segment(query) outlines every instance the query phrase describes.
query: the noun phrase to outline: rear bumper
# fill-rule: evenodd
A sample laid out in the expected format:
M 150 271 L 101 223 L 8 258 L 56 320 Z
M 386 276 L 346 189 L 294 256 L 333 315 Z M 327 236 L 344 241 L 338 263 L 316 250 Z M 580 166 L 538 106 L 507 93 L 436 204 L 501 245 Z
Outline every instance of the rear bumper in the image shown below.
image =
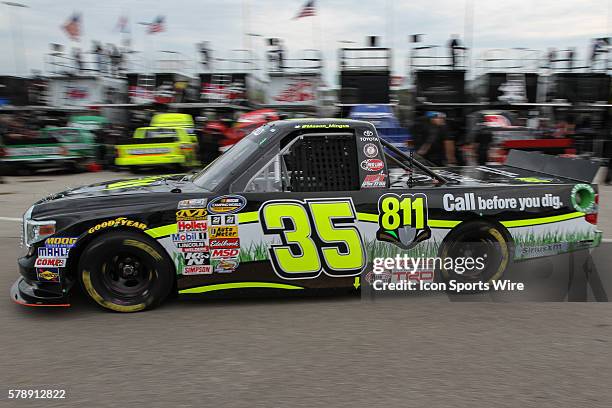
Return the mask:
M 118 166 L 151 166 L 173 164 L 181 164 L 185 163 L 185 156 L 179 155 L 168 155 L 164 156 L 143 157 L 135 158 L 116 158 L 114 163 Z

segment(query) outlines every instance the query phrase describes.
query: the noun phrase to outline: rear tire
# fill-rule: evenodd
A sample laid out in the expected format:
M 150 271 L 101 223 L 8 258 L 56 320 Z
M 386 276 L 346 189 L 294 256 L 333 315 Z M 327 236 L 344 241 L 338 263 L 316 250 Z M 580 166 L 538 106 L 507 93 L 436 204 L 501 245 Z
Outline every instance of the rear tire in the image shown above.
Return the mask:
M 452 280 L 465 283 L 480 282 L 487 283 L 501 278 L 512 262 L 514 251 L 514 247 L 512 239 L 508 232 L 501 226 L 482 220 L 465 222 L 449 233 L 443 242 L 437 255 L 444 260 L 451 257 L 456 268 L 439 268 L 437 275 L 445 282 Z M 484 267 L 480 269 L 475 267 L 461 272 L 457 272 L 457 258 L 466 258 L 470 257 L 475 259 L 482 258 Z
M 96 303 L 105 309 L 120 312 L 135 312 L 155 308 L 165 300 L 172 290 L 175 276 L 173 264 L 166 255 L 162 247 L 155 241 L 141 234 L 127 231 L 118 231 L 101 235 L 88 245 L 82 253 L 78 266 L 78 276 L 87 295 Z

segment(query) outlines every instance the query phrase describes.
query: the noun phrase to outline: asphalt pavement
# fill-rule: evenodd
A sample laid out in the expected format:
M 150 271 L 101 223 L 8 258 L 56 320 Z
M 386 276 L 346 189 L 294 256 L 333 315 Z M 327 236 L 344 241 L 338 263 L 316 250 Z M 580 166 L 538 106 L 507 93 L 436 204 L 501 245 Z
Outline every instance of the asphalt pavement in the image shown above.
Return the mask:
M 451 302 L 444 296 L 415 296 L 368 301 L 355 297 L 197 301 L 172 301 L 155 311 L 127 315 L 103 312 L 78 295 L 69 309 L 26 308 L 12 303 L 7 292 L 17 277 L 15 262 L 19 252 L 19 217 L 32 202 L 49 193 L 82 184 L 122 177 L 126 174 L 101 172 L 76 175 L 40 173 L 34 176 L 10 177 L 0 187 L 0 296 L 0 342 L 2 349 L 0 361 L 0 406 L 91 407 L 210 407 L 354 407 L 359 406 L 408 407 L 612 407 L 612 307 L 611 303 L 531 302 Z M 66 389 L 66 400 L 7 400 L 9 389 Z M 612 238 L 612 188 L 601 187 L 599 220 L 607 238 Z M 599 265 L 599 274 L 612 273 L 607 262 Z

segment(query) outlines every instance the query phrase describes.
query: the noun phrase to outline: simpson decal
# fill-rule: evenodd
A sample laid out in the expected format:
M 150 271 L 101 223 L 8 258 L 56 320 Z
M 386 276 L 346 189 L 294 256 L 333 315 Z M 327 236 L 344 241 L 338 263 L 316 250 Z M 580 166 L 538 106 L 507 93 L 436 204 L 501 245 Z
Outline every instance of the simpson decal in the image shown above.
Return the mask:
M 210 201 L 208 205 L 208 210 L 213 214 L 228 214 L 235 213 L 243 209 L 246 205 L 246 200 L 244 197 L 236 195 L 218 197 Z
M 212 274 L 212 266 L 210 265 L 202 265 L 200 266 L 185 266 L 182 271 L 183 275 L 191 275 L 208 274 Z

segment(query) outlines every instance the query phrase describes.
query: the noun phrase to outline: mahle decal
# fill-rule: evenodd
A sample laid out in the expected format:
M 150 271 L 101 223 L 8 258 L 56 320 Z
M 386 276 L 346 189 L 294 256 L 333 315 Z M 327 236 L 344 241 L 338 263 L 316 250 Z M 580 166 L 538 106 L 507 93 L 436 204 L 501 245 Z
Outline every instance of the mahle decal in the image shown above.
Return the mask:
M 431 237 L 431 231 L 428 225 L 428 216 L 427 199 L 425 195 L 420 193 L 414 194 L 402 194 L 401 196 L 393 193 L 382 195 L 378 201 L 379 221 L 379 229 L 376 235 L 378 240 L 392 243 L 403 249 L 408 249 L 420 242 Z

